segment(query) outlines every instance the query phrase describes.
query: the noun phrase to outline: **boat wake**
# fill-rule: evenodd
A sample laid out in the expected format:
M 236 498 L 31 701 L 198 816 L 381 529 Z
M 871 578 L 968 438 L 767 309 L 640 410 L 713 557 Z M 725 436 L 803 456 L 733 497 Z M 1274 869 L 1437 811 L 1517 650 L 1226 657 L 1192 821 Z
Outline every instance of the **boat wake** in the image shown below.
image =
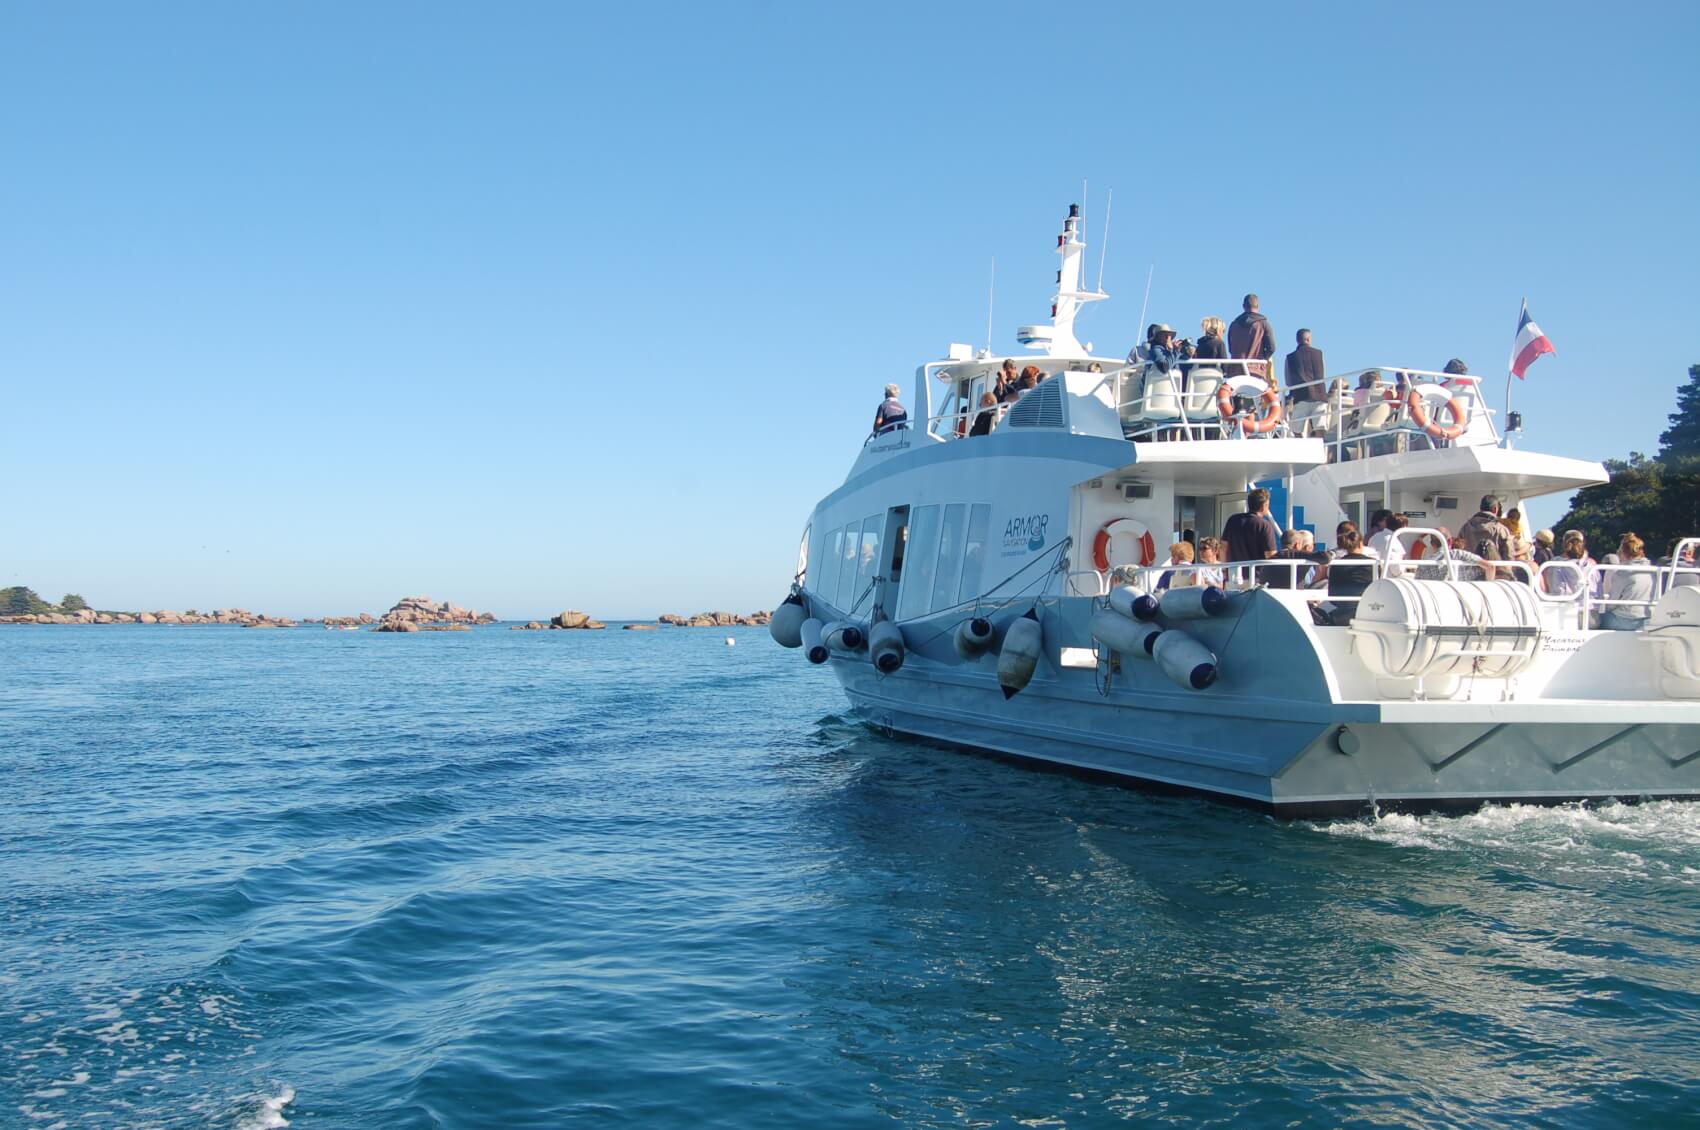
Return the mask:
M 1306 825 L 1324 834 L 1408 848 L 1446 851 L 1535 853 L 1576 862 L 1587 859 L 1612 860 L 1629 870 L 1657 871 L 1700 883 L 1700 805 L 1675 800 L 1641 803 L 1574 804 L 1555 807 L 1524 805 L 1492 805 L 1462 816 L 1385 814 L 1370 818 L 1311 823 Z
M 282 1112 L 294 1099 L 295 1095 L 294 1089 L 286 1084 L 276 1095 L 262 1098 L 257 1109 L 253 1110 L 237 1123 L 237 1130 L 278 1130 L 289 1125 Z

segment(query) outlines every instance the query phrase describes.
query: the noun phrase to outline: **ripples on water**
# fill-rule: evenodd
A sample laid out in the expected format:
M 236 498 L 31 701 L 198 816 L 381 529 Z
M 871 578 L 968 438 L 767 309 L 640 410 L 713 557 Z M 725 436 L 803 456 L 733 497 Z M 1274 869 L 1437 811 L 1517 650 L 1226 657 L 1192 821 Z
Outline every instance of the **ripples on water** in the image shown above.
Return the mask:
M 1290 824 L 1192 799 L 1162 798 L 881 737 L 852 724 L 832 678 L 746 630 L 732 649 L 714 632 L 383 635 L 222 629 L 36 628 L 0 633 L 0 1126 L 541 1127 L 584 1121 L 632 1125 L 1088 1125 L 1123 1118 L 1262 1123 L 1672 1125 L 1700 1110 L 1700 805 L 1488 809 L 1473 816 Z

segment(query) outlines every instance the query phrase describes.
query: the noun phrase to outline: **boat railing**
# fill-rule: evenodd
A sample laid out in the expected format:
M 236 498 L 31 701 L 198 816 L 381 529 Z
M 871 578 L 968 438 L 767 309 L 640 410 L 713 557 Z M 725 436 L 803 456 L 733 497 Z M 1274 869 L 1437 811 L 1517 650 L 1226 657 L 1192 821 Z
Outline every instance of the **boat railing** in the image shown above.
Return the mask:
M 1290 387 L 1286 399 L 1286 420 L 1292 434 L 1324 438 L 1331 462 L 1340 462 L 1399 452 L 1430 450 L 1458 445 L 1462 441 L 1496 443 L 1498 438 L 1493 421 L 1495 413 L 1482 396 L 1480 378 L 1467 374 L 1445 373 L 1394 366 L 1370 366 Z
M 1134 440 L 1184 440 L 1238 437 L 1251 434 L 1278 434 L 1279 420 L 1267 431 L 1251 433 L 1241 420 L 1259 418 L 1259 399 L 1272 387 L 1270 362 L 1256 359 L 1190 359 L 1174 361 L 1166 371 L 1149 361 L 1135 361 L 1110 374 L 1125 437 Z M 1233 413 L 1224 417 L 1222 406 L 1224 387 Z
M 1015 402 L 1003 402 L 989 407 L 958 407 L 929 417 L 926 430 L 940 439 L 949 440 L 968 438 L 976 420 L 982 412 L 993 412 L 991 430 L 996 430 Z
M 1101 598 L 1107 595 L 1111 586 L 1109 574 L 1093 570 L 1072 570 L 1067 573 L 1065 578 L 1068 594 L 1072 596 L 1084 596 Z

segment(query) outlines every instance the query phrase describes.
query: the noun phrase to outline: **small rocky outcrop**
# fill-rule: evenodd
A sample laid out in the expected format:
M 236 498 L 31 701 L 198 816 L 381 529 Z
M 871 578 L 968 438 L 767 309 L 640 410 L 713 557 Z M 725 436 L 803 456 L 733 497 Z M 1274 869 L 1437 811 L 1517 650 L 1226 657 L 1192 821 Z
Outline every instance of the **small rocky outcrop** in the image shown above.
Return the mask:
M 497 618 L 494 613 L 471 610 L 450 602 L 434 602 L 427 596 L 407 596 L 400 600 L 378 619 L 373 631 L 462 630 L 477 625 L 493 623 Z M 371 624 L 371 618 L 364 615 L 356 623 Z M 411 629 L 397 625 L 413 624 Z
M 558 629 L 575 630 L 601 630 L 606 628 L 605 624 L 592 618 L 588 614 L 578 611 L 568 610 L 560 613 L 551 619 L 550 627 Z
M 632 631 L 649 631 L 658 630 L 659 624 L 639 623 L 628 623 L 623 626 L 623 630 Z
M 723 611 L 699 613 L 688 618 L 675 614 L 664 614 L 658 618 L 658 623 L 682 627 L 705 627 L 760 626 L 768 624 L 771 619 L 771 612 L 760 611 L 747 615 L 739 615 Z

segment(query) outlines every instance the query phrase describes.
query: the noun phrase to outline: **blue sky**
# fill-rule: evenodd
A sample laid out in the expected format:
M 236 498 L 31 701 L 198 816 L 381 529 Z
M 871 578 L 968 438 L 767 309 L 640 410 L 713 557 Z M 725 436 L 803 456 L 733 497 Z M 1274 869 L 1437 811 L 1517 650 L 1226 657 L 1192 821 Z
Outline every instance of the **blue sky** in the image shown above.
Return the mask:
M 294 614 L 375 610 L 416 591 L 517 617 L 577 606 L 607 617 L 770 606 L 782 594 L 807 510 L 843 477 L 887 379 L 902 383 L 953 340 L 983 343 L 988 262 L 997 257 L 996 348 L 1048 311 L 1057 221 L 1088 180 L 1089 279 L 1096 276 L 1105 190 L 1116 191 L 1104 286 L 1116 297 L 1084 315 L 1080 336 L 1117 355 L 1134 340 L 1147 268 L 1156 266 L 1149 317 L 1189 328 L 1256 289 L 1284 344 L 1306 324 L 1334 370 L 1377 362 L 1435 368 L 1456 354 L 1482 373 L 1503 372 L 1521 297 L 1558 347 L 1516 392 L 1529 447 L 1597 458 L 1652 448 L 1699 343 L 1691 293 L 1698 240 L 1700 5 L 1442 5 L 1203 6 L 61 4 L 0 2 L 0 476 L 10 489 L 0 525 L 0 583 L 82 593 L 100 607 L 245 607 Z

